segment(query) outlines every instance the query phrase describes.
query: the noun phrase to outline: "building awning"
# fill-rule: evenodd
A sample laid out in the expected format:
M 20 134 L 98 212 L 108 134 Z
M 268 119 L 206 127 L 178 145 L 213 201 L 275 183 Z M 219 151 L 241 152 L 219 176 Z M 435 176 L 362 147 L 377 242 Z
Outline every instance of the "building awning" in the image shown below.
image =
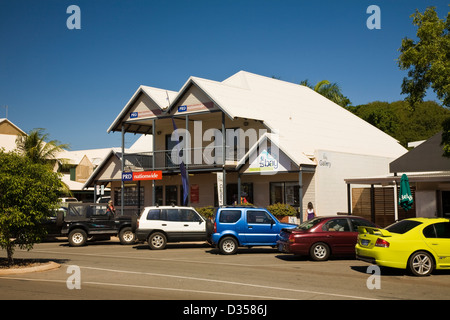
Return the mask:
M 386 176 L 360 177 L 356 178 L 350 178 L 344 179 L 345 183 L 350 184 L 373 185 L 394 185 L 395 183 L 400 184 L 401 176 L 388 175 Z M 410 183 L 419 182 L 450 182 L 450 171 L 444 171 L 440 172 L 429 172 L 411 173 L 407 173 Z

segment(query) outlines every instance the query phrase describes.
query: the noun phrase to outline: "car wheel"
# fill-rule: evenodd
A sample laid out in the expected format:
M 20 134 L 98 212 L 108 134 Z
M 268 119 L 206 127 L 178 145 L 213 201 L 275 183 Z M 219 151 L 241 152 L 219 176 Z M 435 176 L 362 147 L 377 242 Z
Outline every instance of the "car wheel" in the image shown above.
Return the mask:
M 320 242 L 313 244 L 310 249 L 310 255 L 313 260 L 318 261 L 327 261 L 330 255 L 330 250 L 328 245 L 324 243 Z
M 85 231 L 81 229 L 75 229 L 70 232 L 68 237 L 69 243 L 70 246 L 74 247 L 78 247 L 83 246 L 86 244 L 87 240 L 87 235 Z
M 161 250 L 165 248 L 167 243 L 167 239 L 166 237 L 163 233 L 159 232 L 155 232 L 150 235 L 148 239 L 148 243 L 149 245 L 152 250 Z
M 219 245 L 219 249 L 222 254 L 229 255 L 234 254 L 237 252 L 238 248 L 238 243 L 236 239 L 232 237 L 226 237 L 222 239 L 221 238 Z
M 413 275 L 418 276 L 428 276 L 433 272 L 434 268 L 434 261 L 432 256 L 428 253 L 423 251 L 419 251 L 419 252 L 414 253 L 410 258 L 408 262 L 409 269 L 412 273 Z
M 122 228 L 119 234 L 119 239 L 121 244 L 124 245 L 131 245 L 135 243 L 135 235 L 132 231 L 132 228 L 130 227 L 126 227 Z

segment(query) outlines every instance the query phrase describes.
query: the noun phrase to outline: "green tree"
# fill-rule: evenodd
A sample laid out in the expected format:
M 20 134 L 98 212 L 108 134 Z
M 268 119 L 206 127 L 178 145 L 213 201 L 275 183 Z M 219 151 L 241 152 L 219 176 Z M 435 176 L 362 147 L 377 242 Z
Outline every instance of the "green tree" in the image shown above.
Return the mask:
M 390 103 L 386 102 L 375 101 L 365 105 L 348 108 L 348 110 L 354 113 L 361 118 L 398 140 L 405 148 L 409 142 L 427 139 L 442 130 L 442 123 L 446 118 L 450 116 L 450 111 L 433 101 L 428 101 L 417 104 L 415 110 L 412 109 L 407 101 L 398 101 Z
M 312 89 L 328 99 L 345 108 L 351 106 L 351 101 L 347 97 L 343 95 L 341 89 L 337 83 L 331 83 L 327 80 L 323 80 L 318 82 L 315 86 L 309 83 L 307 79 L 300 82 L 300 84 L 308 87 Z
M 48 216 L 50 212 L 57 204 L 61 182 L 59 174 L 51 171 L 48 165 L 34 163 L 28 158 L 21 156 L 15 152 L 6 153 L 0 149 L 0 247 L 6 250 L 9 264 L 13 264 L 13 256 L 16 245 L 21 249 L 31 250 L 34 244 L 42 240 L 46 234 L 46 230 L 42 223 Z
M 450 107 L 450 11 L 445 20 L 439 18 L 434 7 L 428 7 L 423 14 L 417 10 L 411 17 L 413 18 L 413 25 L 417 27 L 417 36 L 418 40 L 417 42 L 405 37 L 399 50 L 401 53 L 398 60 L 399 67 L 403 70 L 408 70 L 408 77 L 403 78 L 402 89 L 402 94 L 407 94 L 407 99 L 413 108 L 424 99 L 427 90 L 431 87 L 445 107 Z M 442 127 L 444 131 L 442 137 L 442 143 L 444 151 L 443 156 L 450 157 L 450 141 L 449 120 L 446 120 Z
M 398 60 L 399 67 L 403 70 L 408 70 L 408 77 L 403 78 L 402 89 L 402 94 L 407 94 L 407 99 L 413 107 L 425 97 L 427 89 L 431 87 L 446 107 L 450 107 L 450 11 L 446 20 L 439 19 L 434 7 L 428 7 L 423 14 L 417 10 L 411 17 L 413 18 L 413 25 L 417 27 L 417 42 L 405 37 L 399 50 L 401 53 Z
M 25 156 L 30 159 L 34 163 L 49 163 L 53 164 L 57 161 L 56 159 L 57 153 L 63 150 L 69 148 L 69 144 L 61 144 L 59 141 L 55 140 L 48 141 L 49 135 L 45 133 L 45 129 L 38 128 L 30 131 L 28 135 L 19 136 L 16 140 L 17 149 Z

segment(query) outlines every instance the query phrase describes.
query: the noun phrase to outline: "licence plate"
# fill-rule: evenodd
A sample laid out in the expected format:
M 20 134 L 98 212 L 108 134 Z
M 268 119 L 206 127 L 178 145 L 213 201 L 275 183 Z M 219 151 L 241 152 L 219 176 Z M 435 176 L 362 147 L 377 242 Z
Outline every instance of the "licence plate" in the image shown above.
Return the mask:
M 368 246 L 370 242 L 370 240 L 366 239 L 361 239 L 361 245 L 364 246 Z
M 283 244 L 278 244 L 278 251 L 283 252 L 284 251 L 284 247 Z

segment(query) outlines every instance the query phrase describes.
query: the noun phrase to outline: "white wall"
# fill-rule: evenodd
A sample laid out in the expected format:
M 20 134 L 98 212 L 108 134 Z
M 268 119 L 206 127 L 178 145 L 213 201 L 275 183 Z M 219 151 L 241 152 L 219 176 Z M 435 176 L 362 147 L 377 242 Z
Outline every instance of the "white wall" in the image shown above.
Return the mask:
M 316 201 L 315 205 L 318 215 L 333 215 L 339 212 L 347 212 L 347 186 L 344 179 L 349 178 L 379 176 L 389 174 L 389 163 L 396 159 L 391 158 L 345 153 L 323 150 L 316 150 L 315 155 L 317 162 L 315 181 L 316 185 Z

